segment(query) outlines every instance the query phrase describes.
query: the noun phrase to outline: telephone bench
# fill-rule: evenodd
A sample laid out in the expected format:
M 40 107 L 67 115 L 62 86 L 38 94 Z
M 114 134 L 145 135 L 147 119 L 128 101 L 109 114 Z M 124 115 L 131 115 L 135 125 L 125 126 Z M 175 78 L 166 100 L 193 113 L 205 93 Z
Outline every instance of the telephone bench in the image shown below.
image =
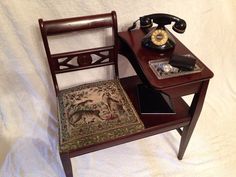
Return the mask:
M 180 133 L 181 139 L 178 158 L 182 159 L 187 146 L 201 111 L 210 78 L 214 75 L 201 61 L 197 59 L 197 63 L 203 70 L 198 73 L 166 79 L 158 79 L 149 66 L 149 61 L 162 59 L 164 57 L 169 57 L 173 52 L 177 54 L 192 54 L 181 42 L 176 39 L 176 46 L 174 51 L 163 53 L 141 47 L 141 40 L 145 34 L 140 30 L 135 30 L 131 32 L 117 32 L 117 18 L 114 10 L 110 13 L 64 19 L 48 20 L 39 19 L 39 24 L 43 41 L 58 102 L 59 145 L 59 151 L 61 160 L 67 177 L 72 177 L 73 175 L 70 158 L 80 155 L 149 136 L 175 129 Z M 91 32 L 91 30 L 102 29 L 110 28 L 112 32 L 111 38 L 114 43 L 110 46 L 106 46 L 73 51 L 74 50 L 61 53 L 51 53 L 50 47 L 54 38 L 48 38 L 51 36 L 64 37 L 61 34 L 74 32 L 82 34 L 81 31 Z M 99 67 L 110 67 L 111 65 L 114 71 L 113 78 L 114 79 L 82 84 L 66 89 L 59 89 L 57 75 L 69 72 L 78 77 L 74 72 L 84 70 L 96 69 Z M 142 86 L 151 88 L 154 94 L 159 93 L 165 94 L 169 99 L 174 111 L 173 113 L 166 113 L 142 114 L 140 110 L 140 103 L 148 97 L 140 97 L 138 90 Z M 119 78 L 118 65 L 118 52 L 127 57 L 129 61 L 137 72 L 137 76 L 133 76 L 124 78 Z M 189 107 L 181 97 L 190 94 L 194 94 L 192 102 Z M 154 99 L 153 106 L 156 103 L 160 104 L 160 99 Z

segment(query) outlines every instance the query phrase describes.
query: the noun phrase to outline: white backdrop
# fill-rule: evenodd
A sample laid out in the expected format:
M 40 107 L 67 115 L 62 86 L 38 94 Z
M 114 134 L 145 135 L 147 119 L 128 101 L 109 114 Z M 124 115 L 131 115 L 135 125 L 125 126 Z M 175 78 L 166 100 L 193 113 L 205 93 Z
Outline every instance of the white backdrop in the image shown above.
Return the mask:
M 201 115 L 183 160 L 179 161 L 176 157 L 179 144 L 179 135 L 174 131 L 162 134 L 103 150 L 72 158 L 74 177 L 160 177 L 219 177 L 223 176 L 232 177 L 236 176 L 236 137 L 235 133 L 236 125 L 236 84 L 235 80 L 236 76 L 236 1 L 232 0 L 181 0 L 155 0 L 151 1 L 143 0 L 111 0 L 107 1 L 103 0 L 56 0 L 20 0 L 0 0 L 0 7 L 0 168 L 0 176 L 5 177 L 64 177 L 63 172 L 57 149 L 57 142 L 56 100 L 38 25 L 37 18 L 52 19 L 71 17 L 116 11 L 118 18 L 119 31 L 125 30 L 137 18 L 144 15 L 154 13 L 169 13 L 185 19 L 188 25 L 185 33 L 182 35 L 174 34 L 216 74 L 210 83 L 205 102 Z M 127 66 L 127 61 L 120 57 L 121 75 L 125 76 L 134 74 L 133 70 Z

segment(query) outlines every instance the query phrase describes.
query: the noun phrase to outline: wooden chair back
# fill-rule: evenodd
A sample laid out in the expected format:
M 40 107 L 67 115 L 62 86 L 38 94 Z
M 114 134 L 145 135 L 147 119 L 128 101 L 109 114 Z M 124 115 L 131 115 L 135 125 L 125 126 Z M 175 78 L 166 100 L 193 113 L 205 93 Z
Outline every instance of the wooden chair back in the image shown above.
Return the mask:
M 118 66 L 117 62 L 118 50 L 117 25 L 117 19 L 115 11 L 113 11 L 110 13 L 79 17 L 63 19 L 44 21 L 43 19 L 39 19 L 39 23 L 42 37 L 49 64 L 52 77 L 56 93 L 58 96 L 59 90 L 56 74 L 86 69 L 103 66 L 114 65 L 115 71 L 115 76 L 118 77 Z M 113 44 L 109 46 L 72 51 L 60 53 L 51 53 L 48 37 L 55 35 L 78 31 L 79 32 L 85 30 L 96 29 L 98 28 L 112 28 L 112 34 Z M 96 55 L 100 58 L 94 61 L 92 55 Z M 76 61 L 71 64 L 72 59 Z

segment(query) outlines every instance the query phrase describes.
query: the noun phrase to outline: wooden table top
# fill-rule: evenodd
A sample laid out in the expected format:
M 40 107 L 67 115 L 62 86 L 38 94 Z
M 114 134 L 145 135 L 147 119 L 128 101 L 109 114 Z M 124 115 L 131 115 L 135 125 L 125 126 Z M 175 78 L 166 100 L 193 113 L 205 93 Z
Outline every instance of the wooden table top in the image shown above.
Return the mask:
M 213 72 L 205 65 L 186 47 L 176 38 L 174 36 L 176 43 L 176 45 L 174 51 L 173 50 L 168 52 L 162 53 L 159 52 L 154 50 L 145 48 L 141 46 L 141 41 L 145 34 L 140 30 L 134 30 L 130 32 L 124 31 L 126 32 L 119 32 L 119 36 L 122 42 L 126 43 L 131 51 L 126 51 L 128 52 L 132 52 L 136 58 L 137 62 L 141 68 L 143 73 L 151 85 L 152 86 L 158 90 L 159 90 L 171 87 L 188 84 L 196 82 L 199 82 L 203 80 L 207 80 L 213 77 Z M 181 76 L 171 78 L 163 79 L 158 79 L 149 66 L 148 62 L 149 60 L 162 59 L 165 57 L 169 57 L 173 54 L 177 54 L 180 55 L 187 54 L 191 54 L 197 58 L 197 63 L 202 69 L 202 71 L 198 73 Z

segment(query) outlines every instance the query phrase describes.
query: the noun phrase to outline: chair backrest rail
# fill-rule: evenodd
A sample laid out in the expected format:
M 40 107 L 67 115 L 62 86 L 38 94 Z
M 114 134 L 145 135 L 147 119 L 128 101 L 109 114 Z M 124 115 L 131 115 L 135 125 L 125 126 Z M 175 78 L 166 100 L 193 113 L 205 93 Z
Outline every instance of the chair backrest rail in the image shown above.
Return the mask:
M 113 20 L 110 14 L 99 14 L 101 15 L 96 15 L 81 17 L 69 18 L 57 20 L 54 20 L 44 21 L 44 24 L 43 24 L 46 31 L 47 35 L 56 35 L 58 34 L 70 32 L 84 30 L 84 29 L 101 28 L 112 27 L 113 25 Z
M 114 62 L 108 62 L 110 63 L 98 64 L 100 65 L 96 64 L 88 66 L 84 66 L 79 68 L 75 67 L 76 68 L 70 68 L 66 69 L 56 70 L 54 72 L 55 74 L 59 74 L 69 72 L 77 71 L 86 69 L 90 69 L 100 66 L 98 67 L 102 66 L 106 66 L 113 65 L 116 63 Z
M 51 58 L 54 59 L 62 58 L 63 57 L 76 56 L 80 54 L 92 53 L 99 52 L 109 51 L 114 49 L 114 46 L 109 46 L 105 47 L 102 47 L 89 49 L 83 50 L 74 51 L 61 53 L 51 54 Z

